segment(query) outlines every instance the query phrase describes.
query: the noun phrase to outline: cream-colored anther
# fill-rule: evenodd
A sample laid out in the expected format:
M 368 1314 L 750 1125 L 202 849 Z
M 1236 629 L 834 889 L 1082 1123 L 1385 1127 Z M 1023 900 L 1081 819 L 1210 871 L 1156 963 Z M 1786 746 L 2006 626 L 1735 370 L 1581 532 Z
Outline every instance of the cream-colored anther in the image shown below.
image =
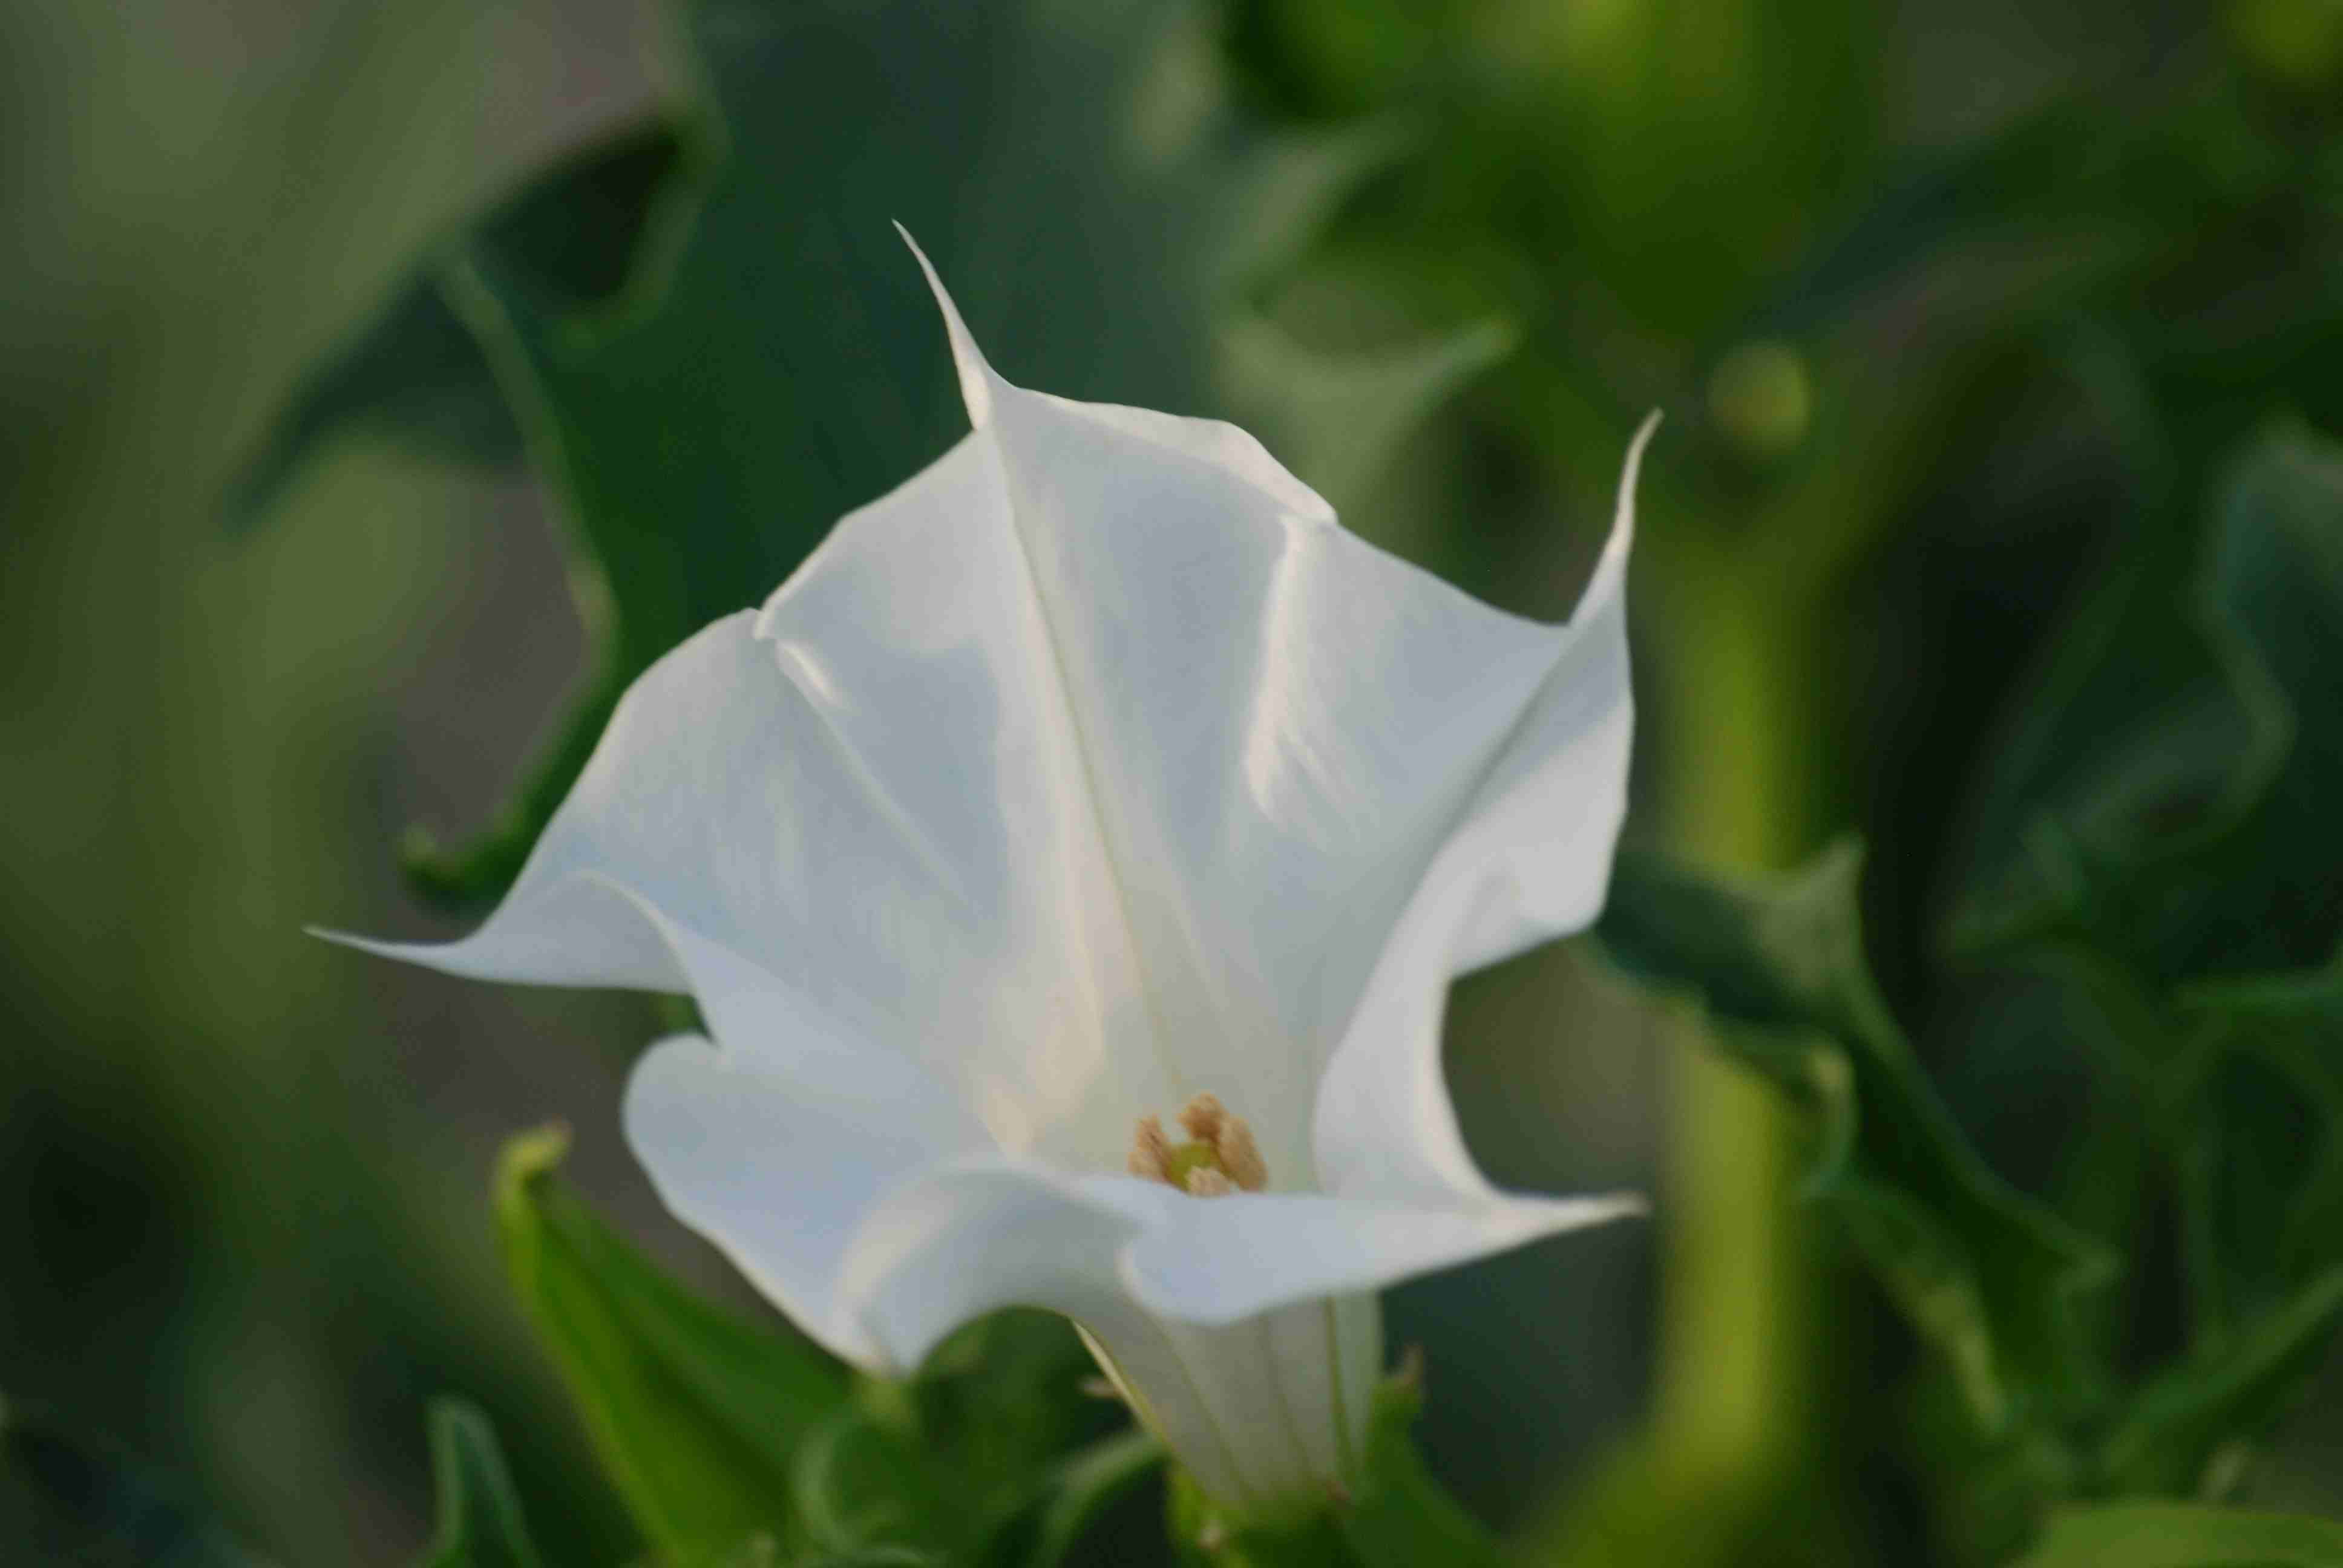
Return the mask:
M 1196 1197 L 1213 1197 L 1224 1195 L 1237 1189 L 1222 1171 L 1210 1166 L 1201 1165 L 1187 1172 L 1185 1191 Z
M 1245 1191 L 1262 1191 L 1268 1174 L 1246 1121 L 1227 1111 L 1217 1098 L 1208 1093 L 1196 1096 L 1179 1114 L 1180 1124 L 1195 1139 L 1212 1146 L 1220 1166 L 1235 1186 Z
M 1245 1121 L 1231 1113 L 1210 1093 L 1195 1096 L 1178 1114 L 1177 1121 L 1190 1140 L 1175 1146 L 1170 1143 L 1156 1116 L 1139 1118 L 1127 1163 L 1130 1173 L 1146 1180 L 1159 1181 L 1198 1197 L 1220 1196 L 1237 1190 L 1259 1191 L 1266 1184 L 1267 1170 Z
M 1140 1117 L 1135 1128 L 1132 1144 L 1127 1159 L 1127 1172 L 1141 1179 L 1169 1182 L 1168 1167 L 1171 1150 L 1158 1118 L 1152 1114 Z

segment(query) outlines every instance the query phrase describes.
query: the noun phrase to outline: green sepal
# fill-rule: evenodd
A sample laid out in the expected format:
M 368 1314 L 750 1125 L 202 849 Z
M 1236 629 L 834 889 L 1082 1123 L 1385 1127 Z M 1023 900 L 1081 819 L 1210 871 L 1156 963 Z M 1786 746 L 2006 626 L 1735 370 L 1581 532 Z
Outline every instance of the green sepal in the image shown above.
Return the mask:
M 1921 1068 L 1872 981 L 1863 953 L 1858 898 L 1860 848 L 1845 840 L 1774 885 L 1733 884 L 1648 853 L 1626 851 L 1617 859 L 1608 906 L 1596 929 L 1604 951 L 1634 979 L 1701 1002 L 1714 1042 L 1732 1059 L 1773 1081 L 1812 1112 L 1814 1151 L 1804 1191 L 1828 1211 L 1956 1382 L 1979 1432 L 1997 1438 L 2095 1402 L 2106 1381 L 2078 1332 L 2077 1299 L 2107 1284 L 2115 1271 L 2113 1255 L 1996 1175 L 1975 1151 Z
M 1105 1508 L 1147 1475 L 1162 1457 L 1153 1437 L 1130 1428 L 1119 1406 L 1081 1393 L 1096 1369 L 1067 1323 L 1051 1314 L 1021 1309 L 981 1318 L 944 1340 L 910 1380 L 861 1379 L 852 1398 L 805 1439 L 792 1465 L 792 1498 L 809 1542 L 821 1550 L 850 1551 L 884 1543 L 932 1552 L 950 1561 L 994 1568 L 1047 1568 L 1063 1556 Z
M 531 1539 L 506 1462 L 486 1414 L 468 1402 L 443 1397 L 430 1407 L 429 1427 L 437 1518 L 436 1538 L 418 1562 L 418 1568 L 539 1568 L 542 1561 Z
M 780 1323 L 754 1328 L 678 1286 L 611 1231 L 560 1183 L 554 1173 L 567 1148 L 567 1133 L 557 1127 L 518 1138 L 506 1148 L 498 1175 L 495 1208 L 507 1265 L 525 1314 L 558 1366 L 607 1471 L 649 1543 L 676 1555 L 726 1549 L 763 1533 L 793 1549 L 801 1533 L 790 1507 L 790 1477 L 799 1446 L 848 1397 L 849 1375 L 829 1354 Z
M 2066 1511 L 2056 1516 L 2039 1543 L 2012 1568 L 2343 1568 L 2343 1524 L 2314 1518 L 2245 1512 L 2180 1503 L 2125 1503 Z
M 1421 1368 L 1408 1366 L 1381 1382 L 1375 1392 L 1358 1473 L 1346 1495 L 1330 1496 L 1322 1504 L 1268 1517 L 1243 1517 L 1210 1500 L 1182 1471 L 1174 1473 L 1168 1500 L 1169 1527 L 1181 1561 L 1196 1568 L 1407 1568 L 1433 1563 L 1462 1568 L 1502 1568 L 1513 1561 L 1493 1536 L 1437 1485 L 1416 1450 L 1409 1431 L 1423 1405 Z
M 43 1561 L 83 1564 L 89 1568 L 267 1568 L 267 1562 L 232 1537 L 183 1486 L 113 1444 L 79 1434 L 45 1412 L 0 1404 L 0 1504 L 14 1492 L 25 1512 L 26 1539 L 16 1543 Z M 0 1506 L 0 1530 L 7 1526 L 10 1510 Z
M 1107 1510 L 1161 1465 L 1165 1457 L 1161 1443 L 1148 1432 L 1133 1430 L 1100 1442 L 1061 1461 L 1045 1478 L 1040 1496 L 1014 1527 L 999 1532 L 984 1560 L 1001 1568 L 1054 1568 Z

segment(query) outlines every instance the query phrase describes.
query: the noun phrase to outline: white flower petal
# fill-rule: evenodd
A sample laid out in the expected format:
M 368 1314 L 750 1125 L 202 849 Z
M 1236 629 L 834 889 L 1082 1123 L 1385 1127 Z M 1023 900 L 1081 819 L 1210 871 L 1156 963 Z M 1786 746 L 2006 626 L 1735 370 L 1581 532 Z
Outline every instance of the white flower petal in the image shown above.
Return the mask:
M 1133 1296 L 1151 1313 L 1202 1325 L 1225 1324 L 1312 1298 L 1367 1292 L 1556 1233 L 1644 1213 L 1649 1206 L 1639 1194 L 1616 1193 L 1567 1198 L 1507 1196 L 1475 1203 L 1437 1207 L 1313 1194 L 1242 1194 L 1193 1202 L 1145 1229 L 1124 1252 L 1123 1276 Z
M 1045 1307 L 1080 1321 L 1117 1325 L 1135 1311 L 1117 1277 L 1115 1259 L 1158 1210 L 1185 1199 L 1169 1189 L 1113 1176 L 1070 1177 L 1050 1169 L 980 1154 L 964 1161 L 929 1165 L 890 1190 L 858 1221 L 840 1281 L 840 1292 L 891 1365 L 908 1370 L 952 1329 L 984 1312 L 1013 1305 Z
M 1441 1067 L 1441 1026 L 1452 977 L 1543 940 L 1584 928 L 1601 911 L 1624 806 L 1633 719 L 1625 625 L 1624 566 L 1632 540 L 1634 479 L 1655 418 L 1640 430 L 1624 463 L 1614 528 L 1551 668 L 1501 748 L 1489 759 L 1450 832 L 1391 932 L 1343 1040 L 1324 1070 L 1313 1119 L 1313 1142 L 1321 1184 L 1344 1195 L 1486 1197 L 1492 1193 L 1464 1149 Z
M 1121 1260 L 1155 1231 L 1229 1204 L 1117 1176 L 1071 1179 L 1044 1167 L 982 1157 L 929 1169 L 891 1191 L 864 1219 L 837 1278 L 840 1312 L 851 1311 L 890 1366 L 908 1370 L 953 1328 L 984 1312 L 1012 1305 L 1044 1307 L 1075 1320 L 1133 1405 L 1216 1496 L 1257 1503 L 1315 1496 L 1350 1469 L 1345 1452 L 1361 1441 L 1381 1342 L 1373 1297 L 1308 1303 L 1236 1322 L 1199 1325 L 1157 1318 L 1131 1298 Z
M 1342 530 L 1324 503 L 1232 427 L 1138 410 L 1081 404 L 1015 388 L 986 366 L 937 281 L 973 419 L 999 444 L 1011 514 L 1030 563 L 1153 1019 L 1183 1094 L 1210 1089 L 1252 1121 L 1278 1185 L 1307 1186 L 1313 1087 L 1405 902 L 1543 699 L 1545 719 L 1604 720 L 1554 702 L 1557 673 L 1590 638 L 1582 626 L 1547 627 L 1499 612 Z M 1600 815 L 1617 780 L 1589 765 L 1565 809 Z
M 1594 919 L 1623 809 L 1630 724 L 1623 598 L 1637 438 L 1614 535 L 1576 617 L 1555 628 L 1498 613 L 1342 531 L 1323 502 L 1232 427 L 1022 392 L 991 372 L 937 283 L 975 433 L 901 488 L 851 515 L 763 608 L 708 628 L 639 678 L 502 908 L 469 940 L 438 948 L 361 944 L 465 975 L 691 990 L 719 1041 L 669 1040 L 641 1062 L 627 1092 L 627 1133 L 669 1206 L 833 1350 L 867 1364 L 905 1371 L 952 1327 L 997 1306 L 1030 1303 L 1074 1317 L 1117 1380 L 1212 1494 L 1239 1502 L 1299 1498 L 1350 1473 L 1380 1345 L 1372 1291 L 1394 1280 L 1641 1208 L 1634 1198 L 1544 1200 L 1495 1194 L 1466 1156 L 1439 1070 L 1439 1023 L 1452 974 Z M 1210 1091 L 1252 1123 L 1276 1191 L 1204 1200 L 1117 1174 L 1136 1118 Z
M 1118 1169 L 1136 1115 L 1178 1097 L 1158 1051 L 1056 678 L 990 439 L 972 436 L 908 485 L 849 518 L 759 614 L 731 616 L 692 638 L 639 678 L 503 906 L 470 939 L 438 948 L 365 944 L 458 973 L 541 982 L 691 990 L 725 1045 L 818 1072 L 840 1054 L 915 1063 L 949 1086 L 1009 1150 L 1039 1150 L 1082 1168 Z
M 815 1338 L 839 1354 L 864 1364 L 883 1363 L 884 1352 L 836 1288 L 847 1251 L 862 1220 L 886 1192 L 930 1165 L 938 1156 L 927 1131 L 895 1117 L 896 1107 L 834 1081 L 796 1082 L 745 1054 L 722 1052 L 709 1040 L 686 1036 L 662 1040 L 641 1058 L 630 1078 L 622 1111 L 627 1138 L 670 1211 L 721 1249 L 751 1282 Z

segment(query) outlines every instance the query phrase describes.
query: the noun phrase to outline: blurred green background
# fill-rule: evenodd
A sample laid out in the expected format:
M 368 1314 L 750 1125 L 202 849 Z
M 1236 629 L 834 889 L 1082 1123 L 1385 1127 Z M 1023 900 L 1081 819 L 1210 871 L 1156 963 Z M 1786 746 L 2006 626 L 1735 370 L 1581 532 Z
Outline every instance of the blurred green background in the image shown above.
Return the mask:
M 254 1543 L 291 1563 L 403 1562 L 427 1533 L 423 1401 L 457 1388 L 496 1414 L 551 1553 L 616 1562 L 630 1537 L 499 1277 L 484 1200 L 493 1151 L 511 1131 L 559 1114 L 578 1129 L 571 1174 L 634 1234 L 713 1292 L 746 1294 L 660 1213 L 616 1141 L 617 1086 L 657 1017 L 647 1000 L 473 987 L 326 949 L 302 925 L 454 930 L 402 887 L 395 847 L 412 822 L 458 838 L 488 823 L 587 658 L 557 526 L 526 479 L 451 472 L 360 439 L 308 467 L 266 529 L 228 538 L 218 499 L 303 364 L 366 319 L 422 248 L 552 156 L 679 90 L 651 0 L 371 5 L 281 0 L 35 1 L 0 13 L 0 1385 L 173 1460 Z M 2278 416 L 2343 431 L 2343 12 L 2324 0 L 2207 6 L 1987 0 L 1236 0 L 1203 14 L 1211 89 L 1256 128 L 1368 127 L 1390 150 L 1245 301 L 1258 317 L 1332 355 L 1502 323 L 1514 347 L 1392 449 L 1346 521 L 1508 608 L 1554 617 L 1574 601 L 1634 422 L 1663 407 L 1638 564 L 1639 836 L 1743 867 L 1784 867 L 1846 825 L 1870 835 L 1874 959 L 1906 1020 L 1962 1019 L 1987 1001 L 1946 990 L 1934 948 L 1968 862 L 1978 760 L 2007 730 L 2061 618 L 2111 568 L 2185 557 L 2224 453 Z M 1451 1080 L 1483 1167 L 1510 1185 L 1653 1185 L 1661 1223 L 1554 1243 L 1394 1292 L 1392 1340 L 1427 1348 L 1433 1463 L 1476 1511 L 1548 1543 L 1556 1561 L 1685 1561 L 1684 1503 L 1775 1517 L 1765 1562 L 1915 1561 L 1926 1500 L 1896 1463 L 1897 1412 L 1865 1396 L 1913 1355 L 1893 1317 L 1789 1209 L 1789 1145 L 1767 1099 L 1563 949 L 1466 980 L 1451 1019 Z M 1969 1131 L 2006 1176 L 2039 1187 L 2060 1164 L 2062 1068 L 2011 1031 L 1916 1030 Z M 2280 1444 L 2265 1495 L 2311 1509 L 2343 1502 L 2343 1423 L 2301 1419 Z M 1053 390 L 1151 402 L 1145 387 L 1063 385 L 1001 347 L 1007 373 Z M 1021 204 L 1088 199 L 1038 159 Z M 1158 288 L 1135 242 L 1132 297 Z

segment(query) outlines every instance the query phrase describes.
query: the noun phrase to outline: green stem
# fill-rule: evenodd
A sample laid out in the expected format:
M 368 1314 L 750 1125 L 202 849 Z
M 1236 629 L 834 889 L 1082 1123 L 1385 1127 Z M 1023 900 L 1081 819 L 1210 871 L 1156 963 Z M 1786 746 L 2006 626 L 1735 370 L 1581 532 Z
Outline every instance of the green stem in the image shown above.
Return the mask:
M 1807 1442 L 1796 1415 L 1813 1407 L 1811 1359 L 1803 1326 L 1812 1320 L 1812 1290 L 1794 1211 L 1795 1170 L 1791 1113 L 1769 1087 L 1685 1039 L 1674 1057 L 1662 1197 L 1664 1278 L 1654 1437 L 1685 1482 L 1740 1495 L 1764 1492 L 1795 1464 Z M 1664 752 L 1679 768 L 1666 811 L 1671 838 L 1684 852 L 1704 861 L 1753 871 L 1785 869 L 1807 848 L 1820 738 L 1795 617 L 1766 600 L 1767 586 L 1732 561 L 1707 561 L 1678 578 L 1686 603 L 1666 622 L 1681 641 L 1661 670 Z
M 1654 1410 L 1647 1432 L 1615 1455 L 1547 1530 L 1532 1532 L 1539 1560 L 1558 1568 L 1664 1563 L 1670 1568 L 1716 1568 L 1750 1560 L 1759 1539 L 1786 1517 L 1816 1452 L 1815 1282 L 1794 1189 L 1798 1171 L 1792 1113 L 1771 1088 L 1707 1050 L 1690 1024 L 1671 1027 L 1664 1151 L 1656 1201 L 1662 1278 Z M 1810 846 L 1816 783 L 1823 776 L 1821 719 L 1803 616 L 1815 598 L 1752 557 L 1656 528 L 1673 558 L 1651 576 L 1665 640 L 1642 666 L 1657 754 L 1673 771 L 1660 800 L 1669 839 L 1688 857 L 1747 871 L 1784 869 Z

